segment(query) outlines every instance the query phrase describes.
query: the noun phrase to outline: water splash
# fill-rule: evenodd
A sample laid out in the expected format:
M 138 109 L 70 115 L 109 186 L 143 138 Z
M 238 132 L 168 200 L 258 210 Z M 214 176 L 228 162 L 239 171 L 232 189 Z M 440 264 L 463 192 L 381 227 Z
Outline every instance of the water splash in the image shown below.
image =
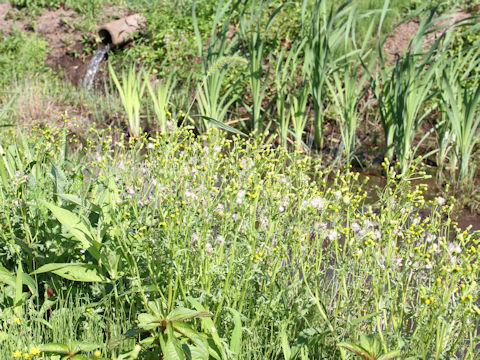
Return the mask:
M 89 64 L 82 84 L 83 88 L 88 89 L 92 86 L 96 73 L 98 72 L 99 66 L 101 62 L 110 49 L 110 45 L 108 43 L 107 45 L 98 49 L 92 57 Z

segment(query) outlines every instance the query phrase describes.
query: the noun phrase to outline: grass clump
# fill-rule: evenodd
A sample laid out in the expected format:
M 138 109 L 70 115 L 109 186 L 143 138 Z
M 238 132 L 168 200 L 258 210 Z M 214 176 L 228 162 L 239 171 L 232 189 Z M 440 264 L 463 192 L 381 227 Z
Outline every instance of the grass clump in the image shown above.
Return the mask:
M 28 74 L 34 74 L 47 70 L 45 63 L 48 47 L 48 42 L 36 34 L 28 35 L 15 30 L 11 35 L 5 36 L 0 43 L 0 67 L 3 69 L 0 77 L 0 84 L 4 86 L 11 83 L 15 79 L 19 80 L 24 78 Z

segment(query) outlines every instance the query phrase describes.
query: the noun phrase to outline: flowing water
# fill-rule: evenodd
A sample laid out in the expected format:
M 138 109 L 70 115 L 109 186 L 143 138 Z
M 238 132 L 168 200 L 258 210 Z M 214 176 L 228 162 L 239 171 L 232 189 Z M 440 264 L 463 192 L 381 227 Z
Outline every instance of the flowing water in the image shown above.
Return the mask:
M 89 64 L 82 84 L 83 88 L 88 89 L 92 86 L 96 73 L 98 72 L 99 66 L 101 62 L 110 49 L 110 45 L 108 43 L 107 45 L 98 49 L 92 57 Z

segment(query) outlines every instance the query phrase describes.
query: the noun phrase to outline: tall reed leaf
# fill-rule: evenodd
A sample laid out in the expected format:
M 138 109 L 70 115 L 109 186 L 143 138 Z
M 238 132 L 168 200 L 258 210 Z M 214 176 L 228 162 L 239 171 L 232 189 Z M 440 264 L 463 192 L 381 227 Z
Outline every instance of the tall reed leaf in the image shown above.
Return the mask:
M 450 121 L 452 132 L 456 138 L 454 145 L 455 153 L 455 159 L 454 164 L 459 163 L 458 181 L 471 180 L 473 177 L 475 168 L 471 166 L 470 162 L 474 148 L 480 139 L 480 116 L 477 110 L 480 100 L 480 83 L 475 90 L 471 90 L 466 87 L 462 88 L 459 83 L 455 79 L 451 82 L 448 78 L 445 72 L 443 74 L 443 99 L 449 123 Z
M 339 122 L 343 146 L 345 151 L 345 155 L 347 164 L 347 169 L 350 164 L 355 148 L 356 132 L 357 126 L 360 116 L 359 102 L 364 92 L 363 87 L 368 76 L 365 72 L 357 83 L 357 79 L 358 69 L 353 69 L 345 68 L 345 71 L 337 71 L 333 75 L 333 81 L 328 81 L 327 84 L 333 99 L 333 107 L 339 118 Z M 338 74 L 341 72 L 343 77 Z
M 231 16 L 240 5 L 240 0 L 230 1 L 219 0 L 217 9 L 213 23 L 208 46 L 205 49 L 198 25 L 194 1 L 192 5 L 192 16 L 197 46 L 199 55 L 202 59 L 202 68 L 203 74 L 196 87 L 196 98 L 200 119 L 211 118 L 223 123 L 230 106 L 236 101 L 236 98 L 231 96 L 234 87 L 222 91 L 222 84 L 226 74 L 229 65 L 241 61 L 239 56 L 233 56 L 235 46 L 237 42 L 237 34 L 231 38 L 227 38 Z M 210 126 L 209 122 L 202 121 L 200 125 L 201 130 L 207 130 Z
M 440 56 L 437 51 L 444 34 L 437 39 L 424 54 L 422 50 L 425 37 L 435 24 L 435 8 L 422 18 L 417 33 L 411 41 L 405 54 L 397 59 L 393 68 L 387 62 L 384 56 L 381 43 L 379 47 L 379 54 L 380 66 L 376 73 L 375 78 L 371 77 L 371 83 L 378 102 L 379 110 L 385 136 L 386 145 L 385 156 L 391 160 L 395 154 L 400 163 L 403 172 L 407 169 L 418 147 L 414 148 L 413 143 L 418 127 L 422 121 L 434 108 L 435 103 L 428 109 L 423 108 L 434 93 L 432 89 L 436 67 L 431 65 L 433 56 Z
M 352 1 L 347 1 L 340 5 L 337 10 L 327 9 L 327 1 L 316 0 L 314 10 L 312 16 L 311 23 L 308 27 L 309 31 L 307 36 L 308 40 L 305 58 L 307 73 L 310 85 L 310 90 L 313 98 L 314 112 L 314 136 L 317 147 L 323 147 L 323 107 L 325 84 L 327 78 L 337 63 L 345 59 L 348 54 L 340 56 L 340 47 L 342 42 L 346 41 L 353 26 L 352 23 L 356 20 L 352 15 L 354 7 L 350 5 Z M 346 52 L 346 42 L 344 47 Z
M 264 98 L 268 85 L 269 71 L 264 69 L 266 61 L 269 57 L 265 52 L 265 36 L 269 31 L 274 19 L 285 4 L 281 5 L 275 9 L 268 19 L 264 28 L 262 30 L 263 13 L 265 8 L 271 4 L 272 0 L 262 1 L 253 0 L 250 5 L 250 16 L 242 16 L 240 23 L 240 32 L 243 40 L 247 46 L 249 55 L 248 70 L 248 76 L 252 101 L 251 107 L 247 105 L 248 110 L 251 112 L 251 130 L 256 134 L 263 132 L 265 126 L 263 122 L 265 115 L 261 113 L 264 110 L 262 106 Z M 254 24 L 254 28 L 250 29 L 251 24 Z
M 156 89 L 153 88 L 150 82 L 149 77 L 149 73 L 145 71 L 145 81 L 151 100 L 152 100 L 154 112 L 161 132 L 165 132 L 167 128 L 167 119 L 168 107 L 173 90 L 175 88 L 176 82 L 173 72 L 163 81 L 159 81 L 156 85 Z
M 126 115 L 129 134 L 137 138 L 142 130 L 140 122 L 140 112 L 142 104 L 142 99 L 145 87 L 145 82 L 142 81 L 142 76 L 136 73 L 135 64 L 132 64 L 127 71 L 122 70 L 120 80 L 118 77 L 110 63 L 109 64 L 109 73 L 115 84 L 120 96 Z

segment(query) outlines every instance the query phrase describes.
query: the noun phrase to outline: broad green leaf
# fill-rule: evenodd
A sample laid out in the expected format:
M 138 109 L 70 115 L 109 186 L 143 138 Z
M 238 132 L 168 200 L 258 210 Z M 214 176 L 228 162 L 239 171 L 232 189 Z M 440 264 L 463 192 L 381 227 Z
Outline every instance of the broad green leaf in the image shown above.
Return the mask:
M 18 265 L 16 277 L 15 292 L 15 297 L 14 302 L 15 306 L 17 306 L 21 303 L 23 290 L 23 270 L 21 262 L 19 260 Z
M 79 206 L 81 206 L 83 205 L 82 200 L 81 198 L 75 195 L 71 194 L 58 194 L 58 198 L 59 197 L 64 200 L 66 200 Z
M 16 289 L 16 285 L 17 277 L 14 275 L 8 270 L 2 266 L 0 264 L 0 283 L 4 283 Z M 27 285 L 32 293 L 36 294 L 37 292 L 37 287 L 36 283 L 33 279 L 32 277 L 27 274 L 22 272 L 22 278 L 23 284 Z
M 66 227 L 76 240 L 80 242 L 82 247 L 86 249 L 92 245 L 94 238 L 89 229 L 79 217 L 70 211 L 59 207 L 55 205 L 42 200 L 41 203 L 45 205 L 54 215 L 61 224 Z
M 146 313 L 142 313 L 138 315 L 138 326 L 141 328 L 145 330 L 150 330 L 160 326 L 159 320 L 156 316 Z
M 212 338 L 215 344 L 218 348 L 221 353 L 221 358 L 225 358 L 226 356 L 221 340 L 215 327 L 214 324 L 213 320 L 209 317 L 203 317 L 201 319 L 203 327 L 212 335 Z M 195 299 L 191 297 L 188 297 L 189 302 L 193 305 L 196 310 L 202 312 L 206 312 L 206 310 L 200 302 L 199 302 Z
M 151 336 L 141 340 L 139 343 L 145 346 L 149 346 L 153 344 L 155 341 L 155 337 Z
M 138 329 L 130 329 L 126 331 L 123 335 L 124 337 L 137 336 L 140 332 L 140 330 Z
M 0 266 L 0 282 L 3 283 L 4 283 L 13 287 L 15 287 L 16 282 L 15 280 L 15 276 L 8 270 L 1 265 Z
M 286 326 L 282 326 L 280 332 L 280 338 L 283 355 L 285 360 L 291 360 L 292 356 L 291 349 L 288 340 L 285 327 Z
M 48 272 L 52 272 L 57 275 L 72 281 L 91 282 L 104 282 L 108 280 L 104 276 L 100 274 L 98 269 L 95 265 L 79 263 L 50 263 L 42 266 L 31 274 L 36 274 Z
M 241 323 L 240 313 L 237 311 L 232 309 L 231 311 L 233 312 L 234 327 L 231 338 L 230 343 L 230 350 L 234 353 L 233 358 L 238 359 L 241 350 L 242 340 L 242 321 Z
M 65 174 L 62 169 L 57 166 L 53 161 L 50 161 L 51 165 L 51 172 L 54 182 L 54 190 L 55 194 L 63 193 L 65 188 L 65 185 L 67 181 Z
M 173 334 L 173 330 L 171 326 L 167 326 L 167 339 L 165 345 L 166 346 L 162 349 L 163 351 L 164 359 L 167 360 L 184 360 L 185 358 L 183 351 L 179 342 L 174 336 Z
M 108 280 L 101 274 L 96 266 L 87 264 L 77 265 L 68 267 L 64 267 L 60 269 L 52 271 L 57 275 L 72 281 L 89 282 L 107 282 Z
M 360 345 L 371 354 L 376 357 L 382 351 L 382 347 L 381 342 L 377 336 L 372 334 L 370 335 L 361 334 L 360 337 Z
M 71 347 L 72 350 L 77 351 L 83 351 L 87 352 L 96 350 L 96 349 L 100 348 L 100 345 L 95 343 L 87 342 L 72 342 Z
M 203 339 L 202 334 L 193 329 L 190 325 L 183 322 L 175 322 L 174 324 L 173 322 L 173 327 L 174 331 L 188 338 L 197 344 L 198 343 L 202 343 Z
M 27 285 L 27 286 L 33 294 L 37 294 L 37 285 L 35 281 L 29 274 L 23 273 L 22 278 L 23 280 L 23 284 Z
M 82 265 L 82 263 L 50 263 L 42 266 L 36 270 L 31 273 L 31 275 L 54 271 L 58 269 L 60 269 L 67 266 L 80 265 Z
M 48 344 L 43 344 L 39 346 L 39 349 L 44 352 L 51 352 L 63 354 L 70 354 L 70 350 L 68 346 L 66 344 L 56 343 L 46 343 Z
M 188 348 L 190 352 L 190 356 L 189 358 L 193 360 L 208 360 L 209 358 L 209 354 L 208 349 L 199 346 L 190 345 Z

